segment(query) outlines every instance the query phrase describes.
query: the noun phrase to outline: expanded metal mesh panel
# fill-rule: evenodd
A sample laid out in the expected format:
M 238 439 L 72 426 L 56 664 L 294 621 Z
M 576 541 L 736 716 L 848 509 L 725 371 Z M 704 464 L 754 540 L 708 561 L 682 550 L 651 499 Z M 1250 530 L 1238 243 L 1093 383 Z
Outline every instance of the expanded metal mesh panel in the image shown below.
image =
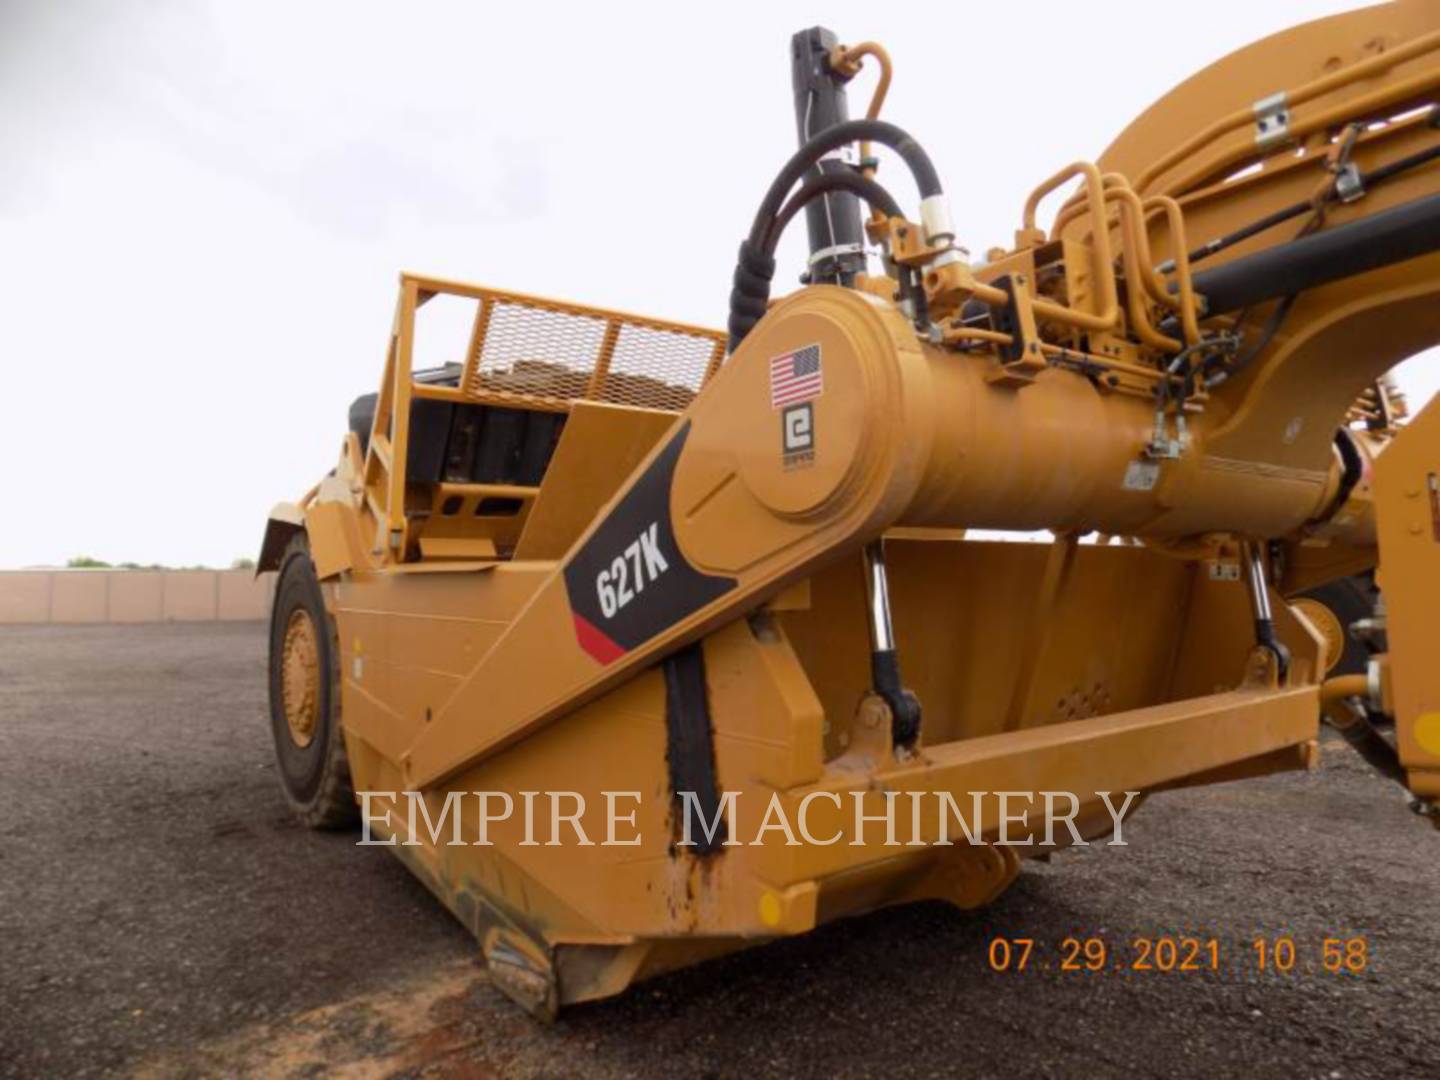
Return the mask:
M 703 384 L 715 347 L 715 342 L 698 336 L 626 323 L 621 327 L 607 376 L 598 395 L 601 400 L 642 407 L 680 411 L 688 405 Z
M 619 314 L 492 293 L 483 300 L 489 310 L 466 392 L 480 396 L 499 394 L 528 396 L 556 401 L 587 399 L 678 412 L 686 407 L 701 387 L 724 340 L 719 332 L 662 323 L 641 322 Z
M 586 395 L 608 322 L 602 317 L 549 310 L 497 299 L 492 304 L 473 382 L 473 390 L 522 394 L 569 400 Z

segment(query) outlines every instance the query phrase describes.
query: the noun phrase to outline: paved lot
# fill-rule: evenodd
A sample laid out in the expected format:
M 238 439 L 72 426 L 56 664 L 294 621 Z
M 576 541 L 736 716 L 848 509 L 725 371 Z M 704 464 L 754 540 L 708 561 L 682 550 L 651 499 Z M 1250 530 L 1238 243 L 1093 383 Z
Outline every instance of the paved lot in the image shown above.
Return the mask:
M 258 625 L 0 628 L 0 1075 L 540 1076 L 998 1075 L 1436 1076 L 1436 978 L 1440 965 L 1440 838 L 1340 744 L 1329 745 L 1320 771 L 1154 798 L 1125 829 L 1130 848 L 1077 850 L 1031 868 L 996 907 L 967 915 L 936 904 L 880 913 L 644 984 L 619 1000 L 568 1011 L 554 1027 L 538 1028 L 488 985 L 469 937 L 392 858 L 341 835 L 309 833 L 291 825 L 275 783 L 264 703 L 264 634 Z M 1050 969 L 1066 936 L 1107 938 L 1115 957 L 1130 958 L 1133 937 L 1202 934 L 1220 940 L 1222 971 L 1076 974 Z M 1319 961 L 1324 938 L 1365 937 L 1370 961 L 1360 975 L 1328 974 Z M 997 934 L 1038 940 L 1029 970 L 997 975 L 986 965 L 987 944 Z M 1294 938 L 1300 955 L 1293 973 L 1257 973 L 1251 939 L 1285 934 Z

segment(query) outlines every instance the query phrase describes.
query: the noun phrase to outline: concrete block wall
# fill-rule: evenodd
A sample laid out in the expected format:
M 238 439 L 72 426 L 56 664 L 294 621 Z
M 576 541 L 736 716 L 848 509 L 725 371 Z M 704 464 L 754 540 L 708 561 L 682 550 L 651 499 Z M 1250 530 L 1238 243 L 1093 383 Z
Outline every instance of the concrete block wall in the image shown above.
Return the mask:
M 268 617 L 275 575 L 268 573 L 257 579 L 250 570 L 41 570 L 37 571 L 0 571 L 0 623 L 132 623 L 260 620 Z

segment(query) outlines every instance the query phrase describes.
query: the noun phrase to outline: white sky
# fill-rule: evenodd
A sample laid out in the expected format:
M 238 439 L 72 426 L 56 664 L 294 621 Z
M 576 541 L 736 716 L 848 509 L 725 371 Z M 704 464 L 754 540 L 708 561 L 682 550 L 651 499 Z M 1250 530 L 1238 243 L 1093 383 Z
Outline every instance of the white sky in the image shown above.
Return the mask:
M 879 39 L 898 67 L 885 115 L 921 138 L 941 169 L 962 239 L 975 252 L 1009 240 L 1027 190 L 1066 161 L 1096 156 L 1130 119 L 1188 74 L 1252 39 L 1353 4 L 1210 1 L 1198 10 L 1131 4 L 1137 36 L 1121 62 L 1088 68 L 1083 104 L 1073 81 L 1088 47 L 1111 57 L 1125 42 L 1123 17 L 1094 18 L 1092 6 L 1048 3 L 893 5 L 858 3 L 683 4 L 103 3 L 0 0 L 0 388 L 4 507 L 0 567 L 55 563 L 83 553 L 113 561 L 222 564 L 256 552 L 268 507 L 301 493 L 333 464 L 351 398 L 376 387 L 400 268 L 722 326 L 735 248 L 774 172 L 794 148 L 787 46 L 791 32 L 822 21 L 848 41 Z M 797 221 L 783 248 L 777 292 L 800 270 L 804 227 Z M 915 198 L 900 166 L 881 169 L 907 207 Z M 1417 408 L 1440 379 L 1406 380 Z M 854 84 L 852 113 L 868 100 L 870 75 Z

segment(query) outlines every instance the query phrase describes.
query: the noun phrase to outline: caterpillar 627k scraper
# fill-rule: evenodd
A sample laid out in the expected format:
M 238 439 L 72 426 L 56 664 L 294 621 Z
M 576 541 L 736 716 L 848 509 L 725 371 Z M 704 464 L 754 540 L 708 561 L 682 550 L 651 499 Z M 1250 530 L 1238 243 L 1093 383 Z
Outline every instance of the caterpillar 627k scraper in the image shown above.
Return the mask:
M 271 634 L 271 714 L 285 794 L 309 825 L 355 823 L 402 858 L 477 936 L 498 985 L 536 1014 L 620 992 L 637 979 L 854 913 L 928 897 L 970 908 L 994 900 L 1015 877 L 1038 823 L 983 793 L 1066 792 L 1076 796 L 1056 844 L 1100 837 L 1149 792 L 1308 767 L 1325 714 L 1426 811 L 1440 792 L 1440 667 L 1433 655 L 1440 601 L 1440 407 L 1400 421 L 1385 373 L 1440 340 L 1440 4 L 1411 0 L 1325 18 L 1250 45 L 1195 75 L 1142 114 L 1098 159 L 1064 166 L 1027 197 L 1013 247 L 972 259 L 957 243 L 940 177 L 918 139 L 877 116 L 891 70 L 885 50 L 809 29 L 791 42 L 800 148 L 771 181 L 738 254 L 727 332 L 404 274 L 379 392 L 356 401 L 336 467 L 299 501 L 272 512 L 259 565 L 278 574 Z M 1349 629 L 1373 644 L 1365 670 L 1325 679 L 1340 634 L 1286 599 L 1373 570 L 1382 600 Z M 802 288 L 771 300 L 777 238 L 803 211 L 812 251 Z M 430 314 L 469 306 L 448 363 L 425 368 L 414 343 Z M 876 176 L 878 148 L 892 151 L 920 194 L 912 217 Z M 865 119 L 847 120 L 846 84 L 867 65 L 880 76 Z M 985 542 L 965 530 L 1050 530 L 1049 544 Z M 1073 180 L 1050 231 L 1036 227 L 1039 204 Z

